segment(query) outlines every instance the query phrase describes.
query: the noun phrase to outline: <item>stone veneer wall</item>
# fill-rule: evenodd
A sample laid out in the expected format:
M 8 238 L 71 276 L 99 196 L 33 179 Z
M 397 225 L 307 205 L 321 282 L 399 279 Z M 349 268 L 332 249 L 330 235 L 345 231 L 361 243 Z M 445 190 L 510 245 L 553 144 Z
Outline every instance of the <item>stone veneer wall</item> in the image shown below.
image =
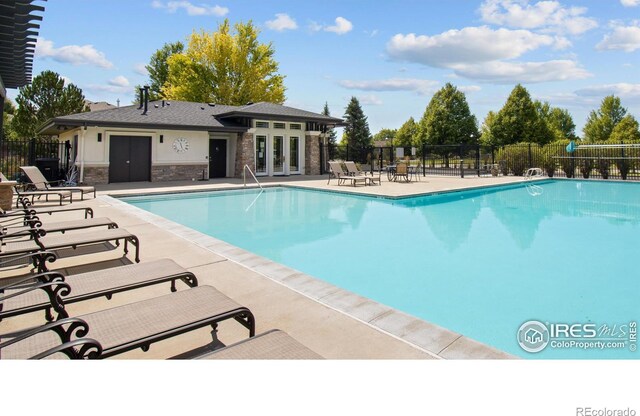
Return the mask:
M 305 135 L 305 175 L 321 175 L 320 141 L 320 137 L 317 133 L 312 135 Z
M 203 169 L 204 171 L 205 179 L 208 179 L 207 168 L 208 170 L 208 164 L 195 164 L 193 165 L 153 165 L 151 171 L 151 181 L 155 182 L 174 181 L 200 179 L 203 177 Z
M 238 178 L 242 177 L 244 165 L 248 165 L 253 170 L 255 167 L 255 158 L 254 135 L 251 133 L 238 133 L 234 173 L 234 177 Z
M 94 167 L 84 166 L 84 172 L 83 183 L 89 185 L 99 185 L 108 183 L 109 175 L 109 167 L 107 166 Z

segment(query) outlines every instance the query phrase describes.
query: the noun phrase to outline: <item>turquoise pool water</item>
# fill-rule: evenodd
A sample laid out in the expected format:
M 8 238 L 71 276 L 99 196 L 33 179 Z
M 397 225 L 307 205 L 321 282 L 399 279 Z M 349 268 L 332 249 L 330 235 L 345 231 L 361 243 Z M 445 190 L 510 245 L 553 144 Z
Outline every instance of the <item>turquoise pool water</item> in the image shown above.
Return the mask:
M 126 202 L 341 287 L 513 354 L 528 358 L 638 358 L 628 337 L 639 315 L 640 269 L 638 265 L 640 228 L 640 184 L 587 181 L 545 181 L 532 186 L 524 184 L 396 200 L 290 188 L 271 188 L 260 194 L 253 190 L 122 198 Z M 534 319 L 545 324 L 591 324 L 597 329 L 595 340 L 626 341 L 625 347 L 599 349 L 547 348 L 537 353 L 525 352 L 518 343 L 517 334 L 522 323 Z M 574 327 L 574 342 L 594 341 L 586 327 Z M 567 334 L 560 333 L 557 340 L 564 342 Z

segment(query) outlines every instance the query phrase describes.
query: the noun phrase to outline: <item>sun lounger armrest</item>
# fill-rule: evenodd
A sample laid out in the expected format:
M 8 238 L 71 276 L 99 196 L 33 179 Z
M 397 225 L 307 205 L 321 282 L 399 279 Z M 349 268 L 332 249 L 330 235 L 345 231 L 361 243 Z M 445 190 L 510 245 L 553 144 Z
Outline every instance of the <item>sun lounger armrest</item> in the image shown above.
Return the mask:
M 4 348 L 28 339 L 39 334 L 51 331 L 58 335 L 62 344 L 71 342 L 72 338 L 77 339 L 81 339 L 87 335 L 89 328 L 87 323 L 83 320 L 79 318 L 63 318 L 56 321 L 37 327 L 13 333 L 4 334 L 0 335 L 2 339 L 8 338 L 8 340 L 0 343 L 0 351 Z
M 8 294 L 0 294 L 0 305 L 8 299 L 21 296 L 27 293 L 37 290 L 42 290 L 47 294 L 51 308 L 60 316 L 67 316 L 64 306 L 63 297 L 67 296 L 71 293 L 71 289 L 69 285 L 62 281 L 43 282 L 28 283 L 29 278 L 24 278 L 26 279 L 15 283 L 11 287 L 11 289 L 16 291 Z
M 36 360 L 42 359 L 57 353 L 62 353 L 71 359 L 90 359 L 99 358 L 102 353 L 103 348 L 99 342 L 90 338 L 81 338 L 60 345 L 38 354 L 30 358 Z
M 58 282 L 65 282 L 65 276 L 58 272 L 45 272 L 32 275 L 25 276 L 21 279 L 16 280 L 4 285 L 0 285 L 0 296 L 2 291 L 9 289 L 14 289 L 26 283 L 33 282 L 47 283 Z
M 6 265 L 10 264 L 23 259 L 31 258 L 35 268 L 39 268 L 39 272 L 46 272 L 46 262 L 54 262 L 57 258 L 54 252 L 48 251 L 38 251 L 40 252 L 31 253 L 8 257 L 3 260 L 0 260 L 0 268 Z

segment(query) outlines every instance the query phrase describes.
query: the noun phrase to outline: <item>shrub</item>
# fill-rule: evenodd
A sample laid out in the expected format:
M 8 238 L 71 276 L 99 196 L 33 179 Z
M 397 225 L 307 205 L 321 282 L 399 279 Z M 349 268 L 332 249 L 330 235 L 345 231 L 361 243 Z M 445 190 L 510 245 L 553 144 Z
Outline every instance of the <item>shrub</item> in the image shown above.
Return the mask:
M 608 179 L 609 175 L 610 164 L 610 160 L 608 159 L 601 159 L 599 158 L 596 165 L 596 168 L 600 174 L 603 180 L 604 179 Z
M 580 172 L 581 172 L 584 179 L 588 179 L 593 168 L 593 159 L 590 158 L 580 159 Z
M 497 159 L 500 160 L 502 173 L 506 175 L 510 172 L 517 176 L 522 176 L 529 168 L 541 166 L 542 160 L 539 144 L 521 143 L 504 146 L 497 154 Z M 504 162 L 504 169 L 502 169 L 502 162 Z

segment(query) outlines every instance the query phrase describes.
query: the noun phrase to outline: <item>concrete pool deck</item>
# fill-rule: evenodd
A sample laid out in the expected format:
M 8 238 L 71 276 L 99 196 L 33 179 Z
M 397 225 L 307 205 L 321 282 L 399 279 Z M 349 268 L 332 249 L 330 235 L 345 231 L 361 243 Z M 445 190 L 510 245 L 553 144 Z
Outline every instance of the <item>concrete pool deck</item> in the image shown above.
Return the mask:
M 508 358 L 512 356 L 456 333 L 382 305 L 178 224 L 124 203 L 112 196 L 232 189 L 242 187 L 242 180 L 222 179 L 205 182 L 136 183 L 106 185 L 98 187 L 98 198 L 75 203 L 93 207 L 96 217 L 108 217 L 139 237 L 141 244 L 141 259 L 145 261 L 168 257 L 196 274 L 200 285 L 211 285 L 252 311 L 256 318 L 258 333 L 274 328 L 282 329 L 325 358 L 340 359 Z M 296 186 L 316 189 L 360 193 L 390 197 L 397 197 L 522 182 L 522 178 L 505 177 L 485 178 L 428 177 L 412 183 L 389 183 L 384 176 L 381 186 L 338 186 L 334 179 L 327 186 L 327 176 L 315 177 L 260 178 L 263 184 Z M 137 350 L 123 354 L 117 358 L 152 359 L 167 358 L 211 343 L 211 333 L 206 328 L 152 345 L 147 353 Z M 121 257 L 123 250 L 117 249 L 58 259 L 51 268 L 73 272 L 128 263 L 132 257 Z M 111 301 L 100 299 L 69 305 L 70 316 L 74 316 L 168 293 L 168 285 L 159 285 L 115 295 Z M 226 345 L 247 337 L 247 330 L 231 320 L 219 326 L 218 339 Z M 42 323 L 42 312 L 0 321 L 0 333 Z M 80 217 L 77 213 L 56 214 L 55 221 Z M 12 270 L 1 275 L 16 275 Z M 45 223 L 55 217 L 45 216 Z M 181 291 L 186 285 L 179 285 Z

